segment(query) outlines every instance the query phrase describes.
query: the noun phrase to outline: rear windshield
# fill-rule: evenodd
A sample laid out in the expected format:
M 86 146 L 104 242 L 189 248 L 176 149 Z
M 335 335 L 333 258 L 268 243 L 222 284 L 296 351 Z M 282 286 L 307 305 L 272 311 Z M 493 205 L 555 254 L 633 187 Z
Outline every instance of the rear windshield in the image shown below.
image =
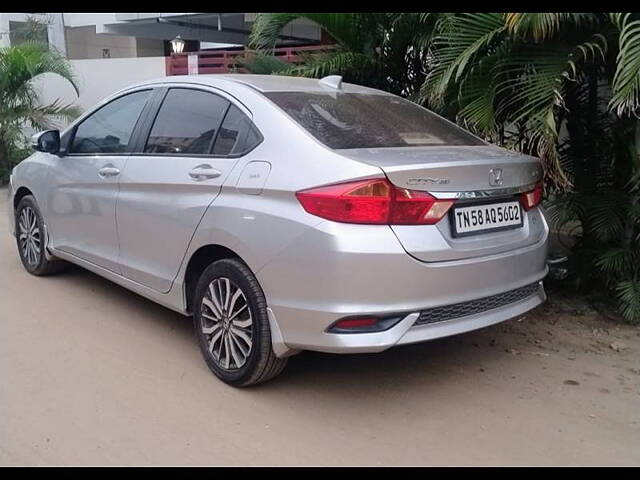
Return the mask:
M 396 96 L 389 95 L 335 92 L 266 92 L 266 96 L 292 117 L 311 134 L 321 142 L 331 148 L 336 149 L 452 145 L 485 145 L 481 140 L 439 116 L 409 101 Z

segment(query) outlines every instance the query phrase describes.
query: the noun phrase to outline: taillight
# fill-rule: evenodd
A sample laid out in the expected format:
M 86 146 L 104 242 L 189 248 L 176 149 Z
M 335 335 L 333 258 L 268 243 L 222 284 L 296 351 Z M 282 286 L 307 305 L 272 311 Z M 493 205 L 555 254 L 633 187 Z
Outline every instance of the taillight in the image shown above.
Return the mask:
M 541 203 L 543 195 L 543 185 L 542 181 L 535 185 L 534 189 L 528 192 L 521 193 L 521 202 L 525 210 L 529 210 L 535 207 Z
M 454 203 L 454 200 L 439 200 L 426 192 L 404 189 L 392 186 L 394 195 L 388 224 L 404 225 L 427 224 L 434 224 L 442 219 Z
M 407 225 L 434 224 L 441 220 L 453 204 L 454 200 L 439 200 L 425 192 L 400 188 L 393 185 L 386 179 L 376 179 L 344 183 L 300 191 L 295 194 L 305 210 L 309 213 L 330 220 L 347 223 Z

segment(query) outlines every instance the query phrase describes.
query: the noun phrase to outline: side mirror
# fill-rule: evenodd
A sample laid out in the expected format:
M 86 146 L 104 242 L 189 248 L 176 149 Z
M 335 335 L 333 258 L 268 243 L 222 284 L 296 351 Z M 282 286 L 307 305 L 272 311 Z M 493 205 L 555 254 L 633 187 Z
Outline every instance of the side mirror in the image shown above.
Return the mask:
M 60 135 L 59 130 L 46 130 L 48 131 L 41 132 L 34 135 L 31 140 L 31 145 L 35 150 L 39 151 L 53 154 L 57 154 L 60 150 Z

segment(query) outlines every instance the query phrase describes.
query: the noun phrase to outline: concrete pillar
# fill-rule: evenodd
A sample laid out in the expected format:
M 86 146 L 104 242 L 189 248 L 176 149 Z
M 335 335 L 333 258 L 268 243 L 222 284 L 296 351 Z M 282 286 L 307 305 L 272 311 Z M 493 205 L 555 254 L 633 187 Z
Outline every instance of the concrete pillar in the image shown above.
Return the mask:
M 9 26 L 9 14 L 0 14 L 0 48 L 10 47 Z
M 67 51 L 65 37 L 64 14 L 60 13 L 49 13 L 48 38 L 49 44 L 56 49 L 66 57 L 67 57 Z

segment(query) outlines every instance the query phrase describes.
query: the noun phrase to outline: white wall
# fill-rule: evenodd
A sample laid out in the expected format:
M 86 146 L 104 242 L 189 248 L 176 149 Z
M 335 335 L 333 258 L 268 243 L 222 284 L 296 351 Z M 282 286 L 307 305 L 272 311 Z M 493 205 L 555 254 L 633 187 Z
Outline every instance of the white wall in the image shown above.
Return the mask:
M 77 79 L 80 95 L 76 96 L 72 86 L 60 77 L 50 74 L 43 75 L 36 80 L 36 87 L 40 93 L 41 103 L 49 103 L 59 98 L 65 103 L 73 103 L 81 107 L 83 111 L 90 108 L 106 97 L 130 85 L 146 80 L 165 76 L 165 57 L 145 57 L 141 58 L 96 59 L 70 60 Z
M 102 35 L 96 34 L 96 26 L 89 26 L 85 27 L 66 27 L 66 37 L 67 55 L 69 59 L 103 59 L 103 49 L 109 50 L 109 58 L 128 58 L 137 56 L 136 38 L 132 36 Z
M 64 22 L 66 27 L 89 26 L 101 25 L 105 23 L 113 23 L 118 21 L 116 17 L 120 14 L 114 13 L 64 13 Z

